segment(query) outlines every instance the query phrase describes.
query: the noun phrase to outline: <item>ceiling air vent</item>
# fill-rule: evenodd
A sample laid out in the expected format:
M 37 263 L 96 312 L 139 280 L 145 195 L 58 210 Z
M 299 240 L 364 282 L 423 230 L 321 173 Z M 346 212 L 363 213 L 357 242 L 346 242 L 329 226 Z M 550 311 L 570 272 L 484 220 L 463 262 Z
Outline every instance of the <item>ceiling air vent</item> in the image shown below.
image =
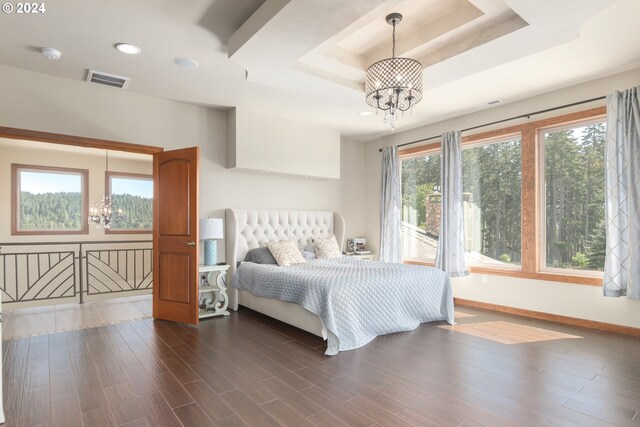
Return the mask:
M 130 82 L 130 78 L 102 72 L 92 70 L 88 70 L 87 77 L 88 82 L 112 87 L 125 89 L 129 82 Z
M 474 106 L 474 108 L 479 109 L 487 108 L 500 104 L 504 102 L 502 99 L 495 99 L 485 103 Z

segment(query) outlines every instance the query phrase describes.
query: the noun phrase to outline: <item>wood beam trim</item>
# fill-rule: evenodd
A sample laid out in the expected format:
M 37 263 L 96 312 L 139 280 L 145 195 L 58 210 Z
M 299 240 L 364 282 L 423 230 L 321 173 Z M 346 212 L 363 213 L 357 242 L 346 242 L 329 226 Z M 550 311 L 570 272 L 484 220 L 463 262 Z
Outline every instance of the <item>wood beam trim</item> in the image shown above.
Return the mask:
M 640 328 L 636 328 L 627 326 L 571 317 L 536 311 L 470 300 L 457 298 L 454 298 L 454 304 L 460 306 L 465 306 L 504 313 L 557 323 L 575 326 L 588 329 L 592 329 L 609 332 L 640 337 Z
M 521 186 L 521 250 L 522 272 L 536 272 L 540 270 L 540 239 L 538 238 L 540 229 L 539 201 L 540 194 L 539 175 L 539 160 L 537 140 L 537 130 L 533 127 L 526 127 L 521 134 L 521 163 L 522 167 L 521 171 L 522 175 Z
M 576 284 L 601 287 L 603 282 L 602 277 L 592 276 L 586 276 L 547 272 L 529 272 L 512 269 L 504 269 L 474 266 L 470 266 L 469 271 L 474 274 L 481 274 L 510 277 L 525 279 L 543 280 L 547 281 Z M 431 267 L 435 267 L 435 263 L 432 261 L 406 260 L 402 263 L 412 265 L 419 265 Z
M 434 151 L 440 150 L 441 146 L 440 142 L 433 143 L 410 148 L 402 149 L 398 151 L 398 155 L 399 159 L 402 159 L 414 156 L 414 155 L 427 154 Z
M 129 152 L 143 154 L 152 154 L 164 151 L 162 147 L 151 146 L 136 144 L 107 140 L 60 134 L 23 129 L 6 127 L 0 127 L 0 137 L 14 139 L 35 141 L 77 146 L 80 147 Z

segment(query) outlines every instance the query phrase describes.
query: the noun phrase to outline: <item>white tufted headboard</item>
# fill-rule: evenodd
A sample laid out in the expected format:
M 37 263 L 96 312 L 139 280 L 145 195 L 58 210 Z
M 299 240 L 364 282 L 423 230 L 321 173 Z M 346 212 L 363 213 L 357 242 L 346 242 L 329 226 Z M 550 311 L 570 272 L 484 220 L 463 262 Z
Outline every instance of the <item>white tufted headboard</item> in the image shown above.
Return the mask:
M 254 209 L 226 209 L 226 254 L 227 262 L 230 266 L 227 276 L 230 284 L 238 262 L 243 261 L 248 250 L 264 246 L 270 241 L 295 240 L 301 250 L 315 237 L 324 237 L 335 235 L 337 241 L 342 249 L 345 235 L 345 226 L 344 219 L 340 214 L 329 211 L 297 211 Z M 230 308 L 237 310 L 237 290 L 229 286 Z

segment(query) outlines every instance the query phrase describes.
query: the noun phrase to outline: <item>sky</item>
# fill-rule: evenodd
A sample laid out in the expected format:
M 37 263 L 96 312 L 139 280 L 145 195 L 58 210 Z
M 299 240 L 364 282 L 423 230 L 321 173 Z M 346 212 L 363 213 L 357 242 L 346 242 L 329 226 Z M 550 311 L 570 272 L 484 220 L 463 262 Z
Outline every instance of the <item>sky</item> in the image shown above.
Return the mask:
M 21 191 L 40 194 L 40 193 L 71 192 L 81 192 L 81 177 L 78 175 L 45 172 L 47 173 L 21 171 L 20 176 L 20 181 Z
M 146 198 L 153 198 L 153 182 L 149 180 L 135 179 L 125 178 L 123 179 L 114 177 L 111 184 L 112 194 L 128 194 L 136 196 L 140 196 Z
M 20 177 L 21 191 L 39 194 L 44 193 L 69 192 L 81 192 L 81 176 L 61 173 L 41 172 L 34 172 L 22 171 Z M 112 180 L 112 193 L 117 194 L 127 194 L 149 198 L 153 198 L 153 185 L 152 181 L 137 179 L 123 179 L 114 177 Z

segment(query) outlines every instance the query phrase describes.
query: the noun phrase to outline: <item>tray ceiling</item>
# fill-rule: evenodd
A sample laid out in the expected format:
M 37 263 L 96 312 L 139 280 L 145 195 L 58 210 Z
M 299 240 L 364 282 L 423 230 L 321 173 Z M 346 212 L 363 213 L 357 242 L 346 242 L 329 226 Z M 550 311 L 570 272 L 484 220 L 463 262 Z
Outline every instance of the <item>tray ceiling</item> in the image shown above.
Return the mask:
M 367 66 L 391 54 L 391 29 L 383 19 L 390 12 L 402 12 L 405 17 L 397 28 L 398 54 L 418 59 L 424 66 L 425 96 L 412 115 L 403 117 L 398 124 L 399 131 L 473 111 L 476 106 L 501 97 L 506 103 L 576 83 L 640 66 L 640 39 L 637 35 L 637 18 L 640 14 L 640 2 L 636 0 L 243 0 L 192 0 L 187 8 L 183 2 L 164 0 L 89 2 L 77 0 L 60 0 L 47 5 L 47 13 L 37 16 L 2 15 L 0 29 L 0 64 L 82 82 L 88 68 L 131 77 L 128 91 L 223 109 L 239 106 L 339 130 L 343 135 L 365 140 L 390 132 L 379 117 L 360 117 L 357 113 L 366 109 L 362 84 Z M 129 42 L 142 48 L 142 54 L 133 57 L 119 53 L 112 46 L 118 42 Z M 185 70 L 172 63 L 175 57 L 191 57 L 201 64 L 197 70 Z M 48 61 L 38 50 L 46 45 L 63 51 L 60 61 Z M 112 88 L 90 87 L 86 90 L 117 90 Z

